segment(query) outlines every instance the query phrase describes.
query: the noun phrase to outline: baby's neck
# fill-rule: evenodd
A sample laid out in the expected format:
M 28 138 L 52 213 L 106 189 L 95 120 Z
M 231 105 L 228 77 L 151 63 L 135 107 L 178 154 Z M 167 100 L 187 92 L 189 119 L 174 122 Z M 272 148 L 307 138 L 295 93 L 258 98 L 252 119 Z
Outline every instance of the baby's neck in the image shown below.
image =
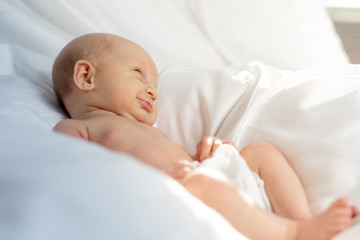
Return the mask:
M 97 117 L 108 116 L 118 116 L 118 115 L 110 111 L 109 111 L 102 109 L 94 109 L 87 111 L 78 113 L 73 115 L 71 118 L 74 119 L 80 120 L 84 120 Z

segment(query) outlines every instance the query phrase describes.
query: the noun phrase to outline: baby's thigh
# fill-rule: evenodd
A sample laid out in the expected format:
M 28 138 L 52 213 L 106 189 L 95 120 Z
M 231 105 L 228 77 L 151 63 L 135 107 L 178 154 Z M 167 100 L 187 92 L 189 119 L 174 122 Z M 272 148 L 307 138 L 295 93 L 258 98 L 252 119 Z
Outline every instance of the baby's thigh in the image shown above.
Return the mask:
M 198 198 L 206 204 L 212 207 L 219 208 L 219 205 L 226 204 L 224 200 L 230 200 L 239 194 L 238 190 L 227 177 L 222 173 L 218 171 L 213 169 L 202 168 L 200 169 L 196 169 L 187 175 L 182 182 L 183 186 L 192 194 Z

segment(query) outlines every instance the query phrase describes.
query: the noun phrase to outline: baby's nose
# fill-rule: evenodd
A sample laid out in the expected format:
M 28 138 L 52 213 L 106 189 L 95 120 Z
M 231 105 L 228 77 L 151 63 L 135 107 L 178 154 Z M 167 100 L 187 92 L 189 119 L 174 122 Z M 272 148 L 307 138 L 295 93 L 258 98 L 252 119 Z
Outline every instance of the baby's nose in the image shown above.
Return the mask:
M 147 90 L 147 92 L 151 97 L 154 101 L 155 101 L 158 95 L 157 89 L 153 87 L 149 87 Z

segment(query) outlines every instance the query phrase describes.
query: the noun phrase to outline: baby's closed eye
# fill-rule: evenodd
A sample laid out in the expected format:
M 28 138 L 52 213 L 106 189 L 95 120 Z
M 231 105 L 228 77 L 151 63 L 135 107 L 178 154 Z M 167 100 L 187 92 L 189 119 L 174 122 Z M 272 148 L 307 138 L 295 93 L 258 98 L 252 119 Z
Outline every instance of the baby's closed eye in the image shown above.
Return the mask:
M 143 73 L 141 69 L 142 68 L 140 68 L 137 67 L 133 69 L 134 71 L 142 75 Z

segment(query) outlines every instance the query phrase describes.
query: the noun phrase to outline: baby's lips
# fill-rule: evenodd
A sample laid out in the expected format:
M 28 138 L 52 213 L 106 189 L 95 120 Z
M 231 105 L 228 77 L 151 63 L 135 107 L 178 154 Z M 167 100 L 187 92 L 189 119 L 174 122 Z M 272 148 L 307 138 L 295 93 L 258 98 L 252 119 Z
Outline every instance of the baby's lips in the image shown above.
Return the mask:
M 149 102 L 143 99 L 137 98 L 143 107 L 147 112 L 152 112 L 153 108 L 152 104 Z

